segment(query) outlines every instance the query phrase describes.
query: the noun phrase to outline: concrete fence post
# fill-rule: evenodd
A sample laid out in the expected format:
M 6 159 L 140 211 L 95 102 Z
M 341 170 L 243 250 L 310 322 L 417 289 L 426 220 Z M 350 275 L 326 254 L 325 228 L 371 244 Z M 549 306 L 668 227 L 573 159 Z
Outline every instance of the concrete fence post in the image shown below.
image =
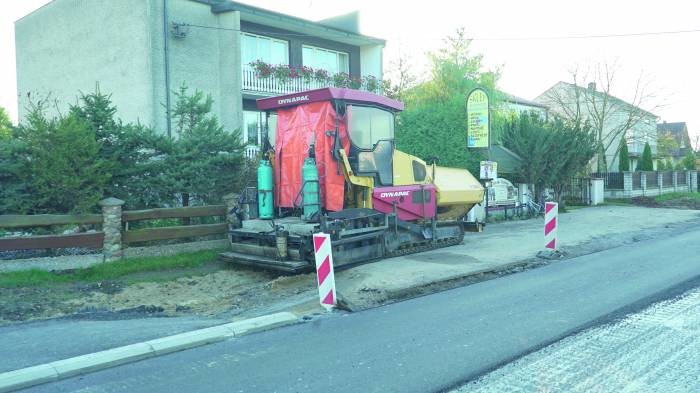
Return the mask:
M 629 198 L 632 194 L 633 184 L 632 176 L 632 172 L 623 172 L 623 181 L 624 195 Z
M 677 171 L 673 171 L 672 174 L 672 182 L 674 191 L 677 191 Z
M 685 171 L 686 183 L 686 187 L 688 192 L 692 192 L 693 191 L 692 184 L 691 172 L 692 171 L 689 170 Z
M 690 173 L 691 188 L 691 192 L 694 191 L 699 191 L 698 188 L 698 176 L 697 171 L 693 170 L 691 170 Z
M 98 203 L 102 207 L 103 223 L 102 228 L 104 233 L 103 248 L 104 261 L 112 261 L 121 259 L 123 255 L 122 240 L 122 206 L 125 202 L 116 198 L 111 197 L 102 200 Z
M 657 171 L 657 180 L 659 191 L 659 195 L 661 195 L 664 184 L 663 183 L 663 173 L 659 171 Z
M 647 172 L 642 172 L 641 174 L 640 181 L 640 185 L 643 192 L 646 191 L 647 187 L 646 176 Z

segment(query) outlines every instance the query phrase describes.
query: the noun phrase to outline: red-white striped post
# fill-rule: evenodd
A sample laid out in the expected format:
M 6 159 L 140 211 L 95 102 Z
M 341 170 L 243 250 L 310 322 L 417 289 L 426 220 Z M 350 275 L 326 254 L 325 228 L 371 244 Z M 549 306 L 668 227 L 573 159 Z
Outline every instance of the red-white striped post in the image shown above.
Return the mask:
M 321 305 L 329 311 L 336 305 L 336 292 L 334 276 L 332 252 L 330 235 L 323 233 L 313 234 L 314 249 L 320 301 Z
M 554 202 L 545 202 L 545 223 L 544 230 L 545 248 L 547 249 L 556 250 L 557 230 L 558 204 Z

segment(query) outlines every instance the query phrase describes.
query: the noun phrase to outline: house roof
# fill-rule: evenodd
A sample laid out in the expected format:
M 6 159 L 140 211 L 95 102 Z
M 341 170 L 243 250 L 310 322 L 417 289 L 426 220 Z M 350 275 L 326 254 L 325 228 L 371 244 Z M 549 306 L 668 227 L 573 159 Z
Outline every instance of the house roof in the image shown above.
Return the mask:
M 673 123 L 664 122 L 657 124 L 657 133 L 671 135 L 675 140 L 679 147 L 678 149 L 674 149 L 669 153 L 675 157 L 681 157 L 688 153 L 686 152 L 691 149 L 690 140 L 688 133 L 687 124 L 684 122 L 671 122 Z
M 676 139 L 680 141 L 680 138 L 684 138 L 688 133 L 687 126 L 685 122 L 665 122 L 657 124 L 657 131 L 672 134 Z
M 520 97 L 501 91 L 500 92 L 503 96 L 504 101 L 510 103 L 522 105 L 526 106 L 530 106 L 544 109 L 548 109 L 548 106 L 544 104 L 529 100 Z
M 315 37 L 321 37 L 348 44 L 357 46 L 368 45 L 384 45 L 386 41 L 382 39 L 374 37 L 366 36 L 350 30 L 345 30 L 336 26 L 344 26 L 333 17 L 323 21 L 313 21 L 241 3 L 227 0 L 191 0 L 210 5 L 213 13 L 221 13 L 235 11 L 240 12 L 241 20 L 293 31 Z
M 569 88 L 573 88 L 583 90 L 589 92 L 589 88 L 566 82 L 560 81 L 548 89 L 535 99 L 537 101 L 542 99 L 546 99 L 547 92 L 555 88 L 559 85 L 565 86 Z M 645 114 L 651 117 L 657 118 L 658 116 L 648 111 L 627 102 L 617 97 L 608 94 L 607 96 L 619 104 L 629 107 L 633 108 L 637 108 Z M 596 90 L 594 90 L 595 95 L 601 97 L 605 97 L 606 93 Z
M 518 172 L 522 164 L 522 159 L 519 155 L 502 145 L 493 144 L 495 145 L 488 146 L 491 160 L 497 162 L 499 172 L 513 174 Z

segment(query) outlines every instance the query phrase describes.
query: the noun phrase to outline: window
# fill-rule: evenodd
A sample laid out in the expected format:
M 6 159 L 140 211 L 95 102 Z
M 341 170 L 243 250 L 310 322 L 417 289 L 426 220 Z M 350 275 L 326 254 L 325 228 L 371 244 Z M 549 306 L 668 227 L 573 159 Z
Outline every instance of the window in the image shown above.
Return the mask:
M 348 53 L 340 52 L 316 47 L 304 45 L 302 51 L 302 57 L 303 65 L 316 69 L 323 69 L 332 74 L 342 72 L 349 73 L 349 57 Z
M 268 117 L 267 118 L 267 127 L 268 127 L 267 131 L 269 142 L 273 147 L 275 144 L 276 137 L 277 119 L 277 114 L 275 113 L 270 113 Z
M 253 111 L 244 111 L 244 122 L 243 143 L 246 145 L 253 145 L 257 146 L 261 144 L 260 136 L 261 138 L 260 132 L 262 128 L 261 125 L 261 112 Z
M 355 106 L 348 106 L 348 111 L 350 130 L 350 136 L 353 144 L 361 149 L 372 149 L 375 144 L 381 140 L 394 140 L 394 117 L 392 112 L 372 107 Z
M 426 167 L 421 163 L 415 160 L 412 161 L 412 165 L 414 176 L 414 181 L 418 182 L 422 182 L 425 180 L 426 176 Z
M 243 111 L 244 117 L 244 128 L 242 137 L 244 145 L 253 146 L 262 146 L 263 138 L 266 131 L 271 145 L 274 146 L 276 133 L 277 115 L 276 113 L 270 113 L 267 119 L 267 130 L 265 129 L 266 123 L 266 115 L 264 112 L 252 111 Z
M 412 203 L 417 204 L 430 203 L 431 201 L 431 192 L 428 190 L 417 190 L 412 192 Z
M 257 60 L 261 60 L 270 64 L 289 64 L 289 58 L 288 41 L 247 33 L 241 33 L 241 49 L 242 63 L 244 66 Z

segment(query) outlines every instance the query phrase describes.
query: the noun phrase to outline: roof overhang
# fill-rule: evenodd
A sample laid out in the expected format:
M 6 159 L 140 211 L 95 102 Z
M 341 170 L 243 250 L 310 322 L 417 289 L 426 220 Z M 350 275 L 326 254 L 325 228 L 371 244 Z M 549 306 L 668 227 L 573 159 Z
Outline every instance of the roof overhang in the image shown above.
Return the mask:
M 252 6 L 231 1 L 225 1 L 223 2 L 211 3 L 211 8 L 213 13 L 221 13 L 235 11 L 240 12 L 240 20 L 244 21 L 291 31 L 313 37 L 319 37 L 351 45 L 359 46 L 376 45 L 385 45 L 385 40 L 355 33 L 324 25 L 324 24 Z
M 351 89 L 330 87 L 274 97 L 262 98 L 255 101 L 259 110 L 273 110 L 287 107 L 296 106 L 300 104 L 315 102 L 335 100 L 340 100 L 352 103 L 378 106 L 393 112 L 398 112 L 404 110 L 404 103 L 391 99 L 387 97 L 368 92 Z

